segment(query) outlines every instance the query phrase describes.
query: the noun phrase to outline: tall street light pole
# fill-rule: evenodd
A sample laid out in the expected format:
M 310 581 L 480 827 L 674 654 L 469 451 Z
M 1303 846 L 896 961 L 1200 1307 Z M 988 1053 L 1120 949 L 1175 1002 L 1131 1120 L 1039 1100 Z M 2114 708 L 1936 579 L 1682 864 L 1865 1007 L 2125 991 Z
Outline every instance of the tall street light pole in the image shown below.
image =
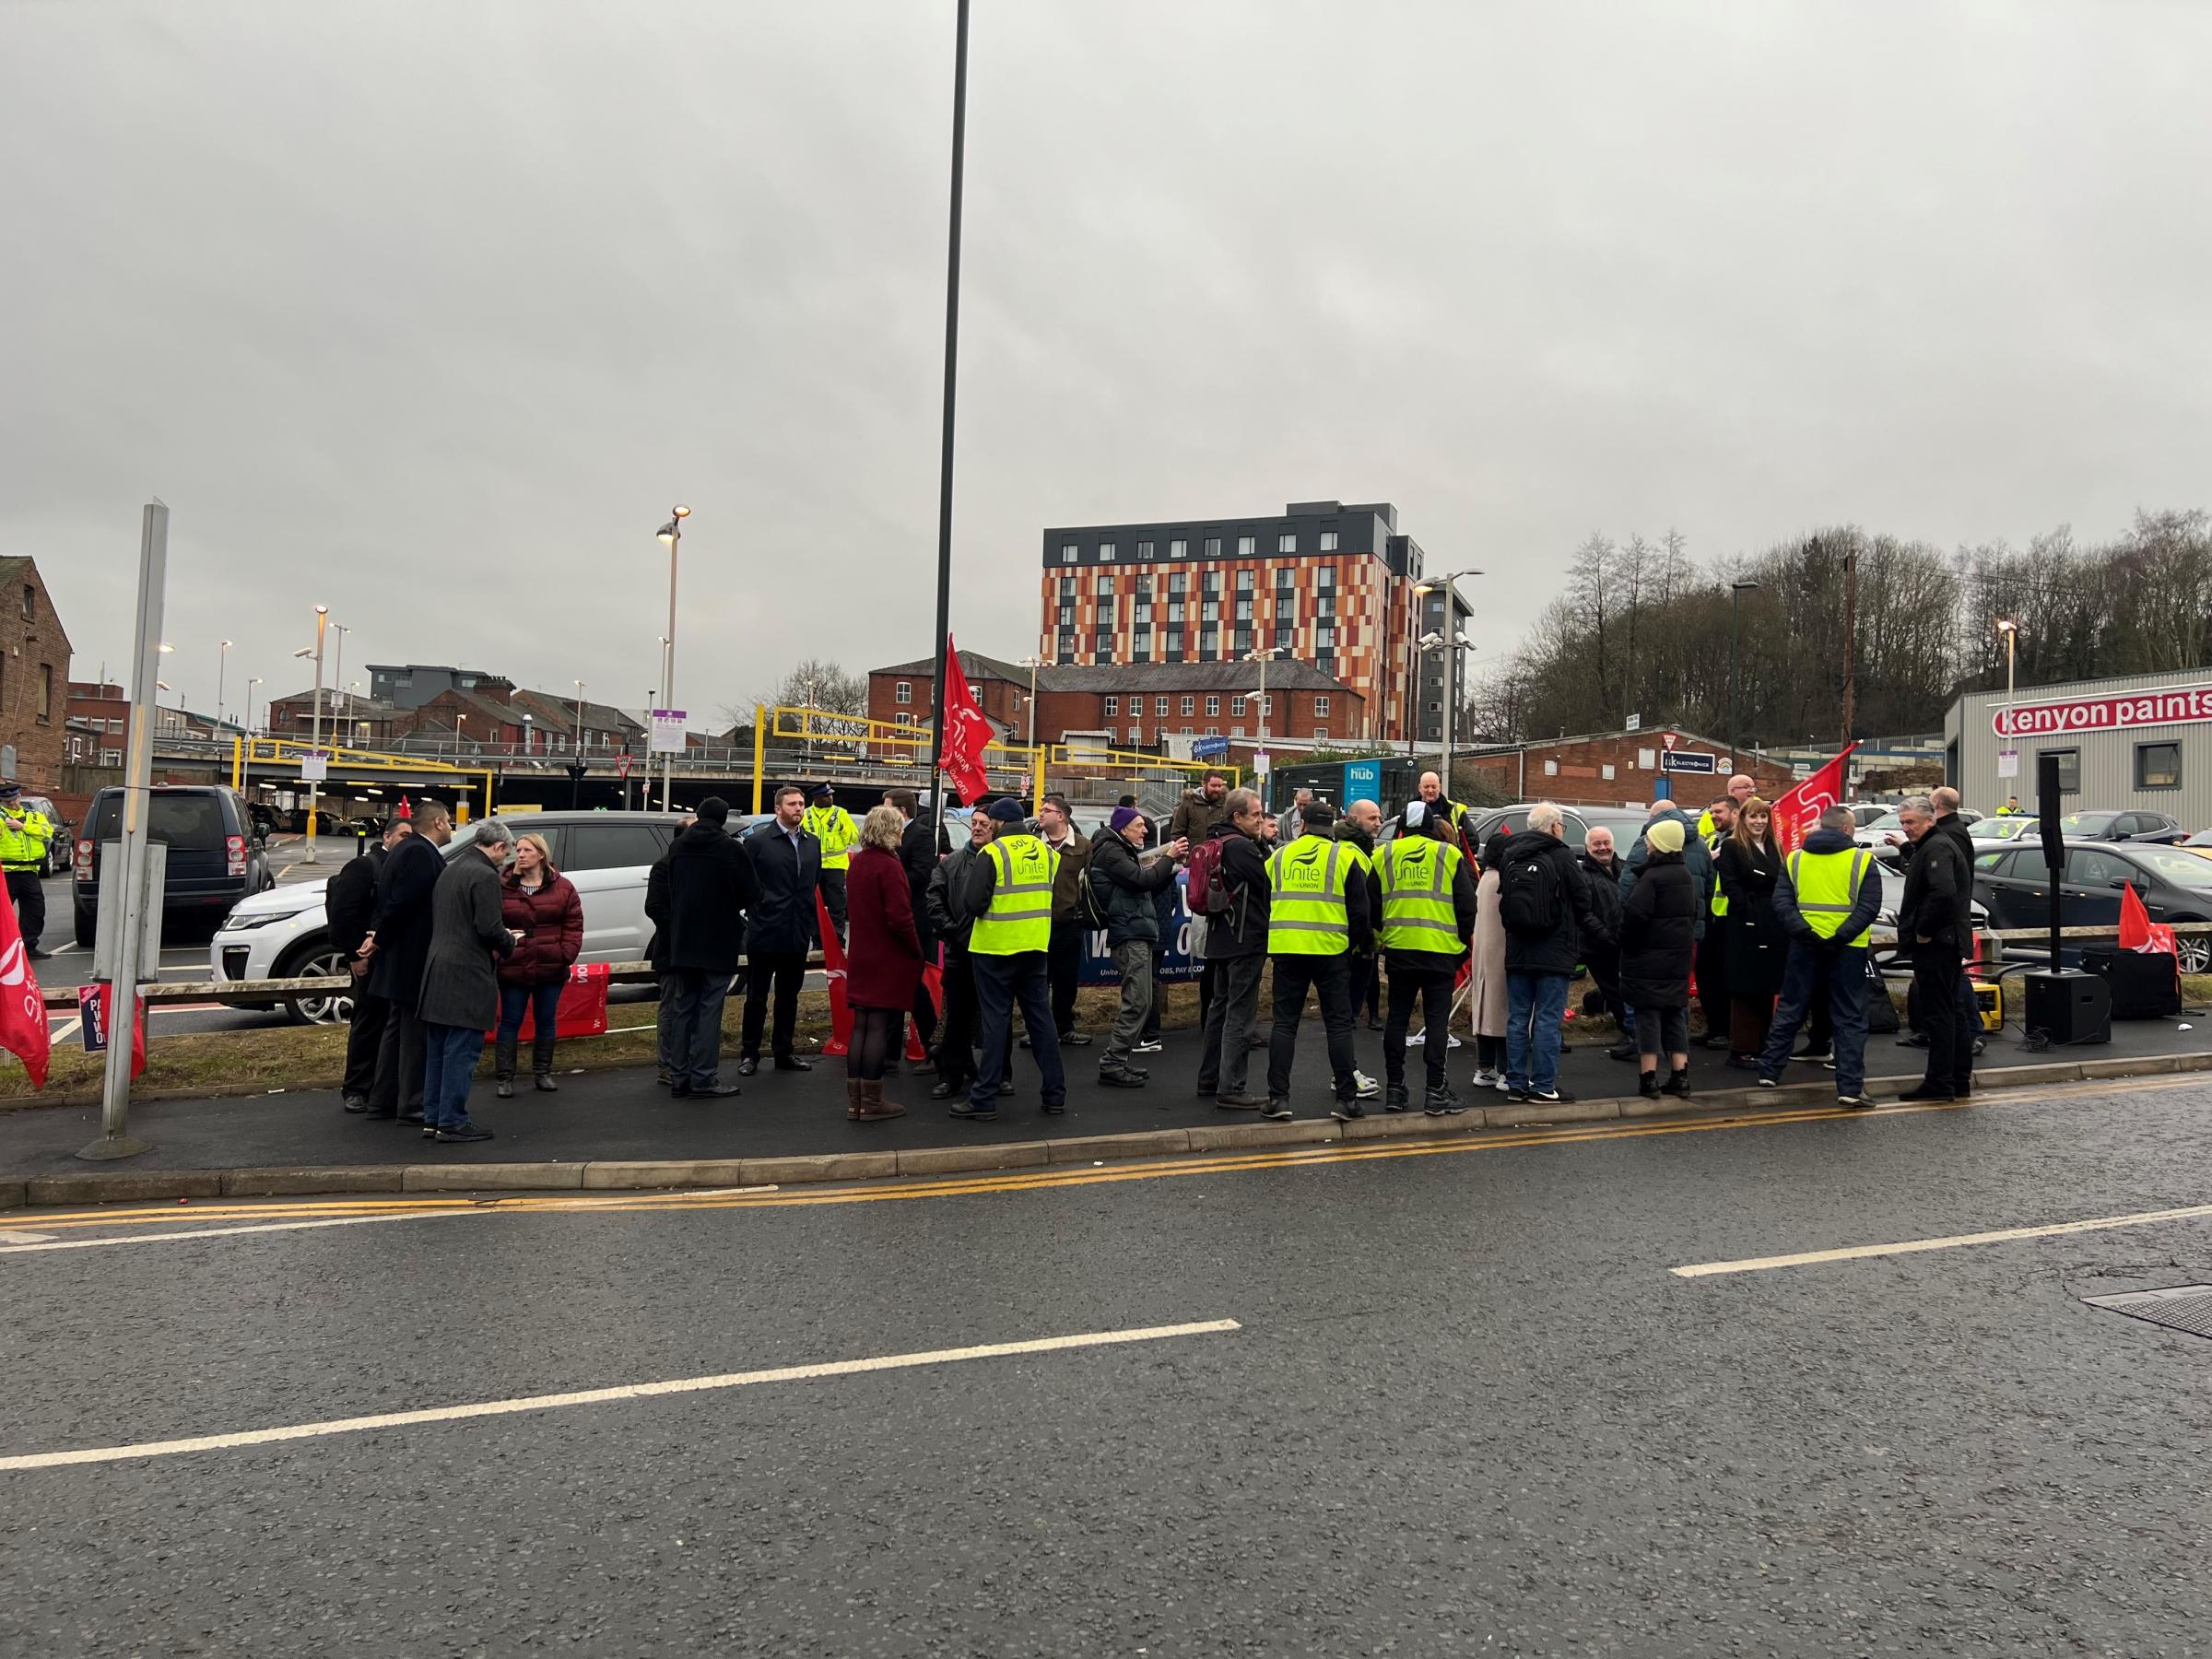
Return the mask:
M 328 606 L 320 605 L 316 608 L 316 641 L 312 651 L 315 671 L 311 746 L 311 752 L 320 756 L 322 749 L 323 678 L 324 645 L 328 621 Z M 307 815 L 306 844 L 301 862 L 317 863 L 317 806 L 319 799 L 319 782 L 310 779 Z M 304 649 L 294 653 L 304 657 L 309 653 Z
M 2006 690 L 2004 754 L 2009 757 L 2014 770 L 2010 776 L 2017 776 L 2017 735 L 2015 729 L 2015 688 L 2018 622 L 2011 619 L 1999 619 L 1995 625 L 2005 641 L 2006 655 Z
M 680 502 L 672 508 L 671 517 L 656 534 L 670 548 L 668 629 L 665 638 L 661 695 L 663 708 L 674 708 L 674 665 L 678 562 L 682 524 L 692 510 Z M 664 778 L 664 810 L 673 810 L 673 777 L 675 754 L 672 750 L 665 760 Z
M 348 717 L 350 713 L 350 700 L 344 696 L 343 654 L 345 636 L 352 630 L 347 626 L 332 622 L 329 629 L 337 635 L 332 678 L 333 702 L 341 712 L 336 713 L 333 723 L 335 733 L 341 736 L 348 735 Z
M 233 641 L 226 639 L 220 641 L 220 651 L 218 654 L 218 688 L 217 719 L 218 729 L 224 722 L 226 708 L 225 694 L 227 679 L 227 652 L 232 647 Z
M 1040 656 L 1033 654 L 1021 659 L 1020 665 L 1030 669 L 1028 739 L 1029 747 L 1034 749 L 1037 744 L 1038 723 L 1037 718 L 1038 676 L 1043 659 Z
M 1741 595 L 1747 591 L 1756 591 L 1759 584 L 1750 581 L 1738 581 L 1732 583 L 1731 614 L 1731 632 L 1728 690 L 1728 724 L 1729 770 L 1732 775 L 1735 771 L 1738 737 L 1736 700 L 1738 641 Z
M 945 700 L 948 640 L 959 285 L 970 0 L 958 0 L 948 221 L 937 571 L 931 724 L 933 753 L 924 755 L 923 786 L 933 801 L 942 801 L 935 792 L 945 735 Z
M 1255 752 L 1262 756 L 1265 755 L 1268 739 L 1268 703 L 1265 685 L 1267 663 L 1282 652 L 1279 646 L 1252 651 L 1243 660 L 1258 664 L 1258 698 Z M 1261 791 L 1264 804 L 1269 793 L 1267 779 L 1271 777 L 1272 766 L 1270 759 L 1267 772 L 1261 775 Z
M 1443 726 L 1443 769 L 1441 776 L 1447 799 L 1451 791 L 1451 734 L 1453 715 L 1460 699 L 1460 653 L 1466 644 L 1461 635 L 1457 612 L 1460 602 L 1455 584 L 1459 580 L 1485 575 L 1485 571 L 1470 566 L 1421 584 L 1417 593 L 1442 590 L 1446 597 L 1440 632 L 1453 643 L 1444 661 L 1445 721 Z

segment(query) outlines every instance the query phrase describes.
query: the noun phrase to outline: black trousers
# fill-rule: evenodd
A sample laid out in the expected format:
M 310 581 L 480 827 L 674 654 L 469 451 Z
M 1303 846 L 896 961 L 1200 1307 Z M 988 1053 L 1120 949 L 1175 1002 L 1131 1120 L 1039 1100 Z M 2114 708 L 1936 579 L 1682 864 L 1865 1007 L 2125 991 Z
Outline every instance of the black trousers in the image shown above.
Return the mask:
M 1078 921 L 1055 919 L 1052 924 L 1046 965 L 1051 1006 L 1058 1034 L 1064 1037 L 1074 1031 L 1076 997 L 1079 980 L 1084 930 Z
M 925 1050 L 933 1048 L 938 1027 L 938 1016 L 936 1006 L 925 983 L 918 983 L 911 1010 L 913 1026 Z M 901 1030 L 895 1037 L 898 1046 L 893 1062 L 904 1054 L 903 1020 Z M 931 947 L 924 946 L 925 959 L 931 952 Z
M 19 928 L 26 951 L 35 949 L 40 944 L 46 919 L 46 903 L 40 875 L 37 871 L 6 871 L 7 895 L 16 906 Z
M 1288 1099 L 1300 1021 L 1310 990 L 1317 994 L 1322 1013 L 1335 1100 L 1346 1102 L 1356 1099 L 1350 956 L 1342 953 L 1334 955 L 1283 954 L 1271 956 L 1274 991 L 1274 1025 L 1269 1051 L 1268 1092 L 1271 1099 Z
M 425 1029 L 414 1008 L 406 1004 L 387 1003 L 387 1017 L 381 1035 L 373 1085 L 370 1097 L 372 1114 L 391 1116 L 396 1112 L 418 1115 L 422 1112 L 425 1078 Z
M 1959 1092 L 1971 1088 L 1974 1042 L 1979 1034 L 1979 1016 L 1965 976 L 1962 955 L 1956 947 L 1915 944 L 1913 951 L 1913 985 L 1920 1000 L 1922 1029 L 1929 1041 L 1924 1088 Z
M 936 1063 L 941 1082 L 958 1083 L 971 1080 L 976 1074 L 975 1051 L 978 1018 L 978 1006 L 972 961 L 963 945 L 946 944 L 943 969 L 944 1000 L 943 1021 L 936 1051 Z
M 1383 1044 L 1387 1082 L 1393 1088 L 1404 1086 L 1406 1067 L 1406 1041 L 1411 1012 L 1418 998 L 1423 1007 L 1424 1050 L 1428 1089 L 1440 1092 L 1447 1087 L 1446 1069 L 1450 1038 L 1450 1013 L 1455 970 L 1432 971 L 1403 969 L 1394 964 L 1389 973 L 1389 996 Z
M 390 1004 L 383 999 L 360 993 L 358 980 L 349 1024 L 342 1093 L 347 1099 L 367 1099 L 372 1094 L 382 1035 L 389 1018 Z
M 1727 984 L 1726 929 L 1724 921 L 1705 917 L 1705 932 L 1698 946 L 1694 961 L 1700 1005 L 1703 1010 L 1706 1034 L 1726 1037 L 1730 1030 L 1732 1005 Z
M 819 892 L 832 925 L 841 943 L 847 936 L 847 912 L 848 873 L 844 870 L 825 869 L 820 873 Z M 818 917 L 815 931 L 818 935 L 816 943 L 819 944 Z
M 789 1058 L 793 1054 L 796 1006 L 806 971 L 805 952 L 750 952 L 741 1032 L 741 1058 L 759 1060 L 763 1026 L 767 1022 L 771 989 L 774 996 L 771 1050 L 774 1058 Z
M 1350 956 L 1350 1000 L 1355 1018 L 1364 1008 L 1371 1022 L 1382 1017 L 1380 960 L 1377 955 Z

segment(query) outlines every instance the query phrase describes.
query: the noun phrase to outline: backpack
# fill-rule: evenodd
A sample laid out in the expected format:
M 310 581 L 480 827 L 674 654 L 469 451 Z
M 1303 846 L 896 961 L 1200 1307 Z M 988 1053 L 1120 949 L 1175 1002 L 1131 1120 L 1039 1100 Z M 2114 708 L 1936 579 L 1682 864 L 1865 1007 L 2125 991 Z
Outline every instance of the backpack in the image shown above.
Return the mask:
M 1560 926 L 1564 910 L 1559 876 L 1552 857 L 1546 853 L 1512 860 L 1502 869 L 1500 898 L 1500 917 L 1508 933 L 1524 937 L 1544 937 Z
M 1077 918 L 1085 928 L 1093 931 L 1102 931 L 1108 927 L 1107 896 L 1101 893 L 1095 883 L 1093 868 L 1088 864 L 1078 874 L 1075 903 Z
M 1220 858 L 1223 842 L 1219 838 L 1209 838 L 1199 842 L 1190 853 L 1187 866 L 1187 890 L 1190 907 L 1194 913 L 1207 915 L 1226 913 L 1231 907 L 1231 901 L 1221 875 Z

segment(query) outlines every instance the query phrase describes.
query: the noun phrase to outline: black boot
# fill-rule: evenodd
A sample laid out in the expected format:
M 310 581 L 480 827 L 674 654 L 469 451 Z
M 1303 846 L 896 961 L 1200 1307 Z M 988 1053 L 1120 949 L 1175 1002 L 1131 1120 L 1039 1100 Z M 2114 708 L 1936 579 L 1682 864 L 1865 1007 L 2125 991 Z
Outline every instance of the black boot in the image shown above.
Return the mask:
M 1689 1092 L 1688 1081 L 1688 1072 L 1686 1066 L 1672 1070 L 1667 1082 L 1661 1086 L 1661 1092 L 1678 1097 L 1686 1097 Z
M 517 1056 L 517 1036 L 512 1033 L 500 1034 L 496 1039 L 495 1060 L 496 1096 L 501 1099 L 512 1098 Z
M 1639 1090 L 1641 1096 L 1647 1099 L 1657 1099 L 1660 1095 L 1660 1087 L 1656 1071 L 1640 1073 Z
M 535 1088 L 541 1092 L 555 1092 L 558 1087 L 551 1078 L 557 1037 L 556 1032 L 540 1030 L 535 1033 L 533 1065 Z

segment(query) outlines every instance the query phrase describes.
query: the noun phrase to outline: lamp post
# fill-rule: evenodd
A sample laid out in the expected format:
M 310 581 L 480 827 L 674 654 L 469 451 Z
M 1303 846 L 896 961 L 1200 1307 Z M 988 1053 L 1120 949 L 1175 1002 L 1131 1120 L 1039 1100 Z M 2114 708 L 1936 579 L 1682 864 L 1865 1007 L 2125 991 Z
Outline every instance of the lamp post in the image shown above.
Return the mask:
M 678 503 L 672 508 L 671 516 L 656 534 L 667 546 L 670 553 L 668 629 L 665 638 L 662 677 L 662 707 L 672 707 L 674 697 L 674 661 L 678 563 L 682 524 L 691 512 L 688 505 Z M 672 810 L 674 755 L 671 751 L 665 763 L 664 778 L 664 810 Z
M 253 714 L 255 699 L 254 688 L 264 682 L 263 677 L 251 677 L 248 681 L 243 717 L 244 733 L 241 759 L 240 786 L 250 796 L 250 767 L 254 727 Z
M 294 653 L 295 657 L 312 656 L 316 666 L 312 710 L 311 753 L 320 756 L 322 742 L 323 688 L 324 653 L 328 619 L 328 606 L 319 605 L 316 608 L 316 641 L 312 650 L 302 648 Z M 316 843 L 316 809 L 319 798 L 319 783 L 310 779 L 307 815 L 306 844 L 301 862 L 312 864 L 318 862 Z
M 1750 581 L 1736 581 L 1732 583 L 1731 614 L 1731 631 L 1727 706 L 1728 719 L 1729 771 L 1732 775 L 1735 771 L 1738 744 L 1736 711 L 1737 656 L 1741 594 L 1747 591 L 1756 591 L 1759 584 Z
M 1267 662 L 1282 653 L 1282 647 L 1271 647 L 1253 651 L 1246 654 L 1245 661 L 1258 663 L 1258 682 L 1257 736 L 1255 744 L 1255 757 L 1266 755 L 1267 736 L 1268 704 L 1265 685 Z M 1271 777 L 1272 768 L 1270 759 L 1267 772 L 1264 773 L 1261 792 L 1264 805 L 1270 792 L 1266 779 Z
M 455 717 L 455 751 L 457 759 L 465 746 L 465 712 L 458 712 Z
M 1019 665 L 1030 669 L 1028 741 L 1030 748 L 1034 749 L 1037 743 L 1037 713 L 1038 675 L 1043 659 L 1035 653 L 1019 660 Z
M 2014 709 L 2018 621 L 2001 618 L 1994 624 L 2005 641 L 2006 658 L 2006 693 L 2005 724 L 2005 741 L 2001 753 L 2001 763 L 2008 758 L 2014 769 L 2010 774 L 2000 771 L 2000 775 L 2017 776 L 2017 738 Z
M 227 677 L 227 652 L 232 647 L 233 641 L 226 639 L 220 641 L 220 650 L 218 655 L 218 688 L 217 720 L 218 727 L 223 722 L 226 710 L 225 694 Z
M 1454 668 L 1450 657 L 1441 665 L 1445 685 L 1445 691 L 1441 725 L 1440 777 L 1445 799 L 1452 797 L 1451 761 L 1453 735 L 1452 683 Z M 1418 650 L 1423 653 L 1447 648 L 1446 634 L 1431 629 L 1418 641 Z M 1456 657 L 1455 649 L 1450 656 Z
M 525 711 L 522 716 L 524 737 L 524 755 L 526 759 L 534 757 L 534 716 Z
M 1469 567 L 1419 583 L 1415 589 L 1416 598 L 1440 590 L 1446 594 L 1440 638 L 1449 637 L 1454 644 L 1444 664 L 1444 770 L 1442 780 L 1447 796 L 1450 790 L 1449 756 L 1452 716 L 1458 700 L 1458 676 L 1459 650 L 1466 645 L 1460 635 L 1457 610 L 1460 603 L 1455 584 L 1461 579 L 1485 575 L 1484 569 Z M 1412 754 L 1414 733 L 1408 733 L 1408 754 Z M 1430 649 L 1424 641 L 1420 649 Z
M 332 679 L 333 702 L 342 708 L 334 720 L 334 732 L 343 735 L 346 731 L 347 719 L 350 713 L 350 699 L 344 697 L 343 654 L 345 636 L 351 630 L 347 626 L 332 622 L 329 627 L 337 635 L 336 647 L 334 659 Z

